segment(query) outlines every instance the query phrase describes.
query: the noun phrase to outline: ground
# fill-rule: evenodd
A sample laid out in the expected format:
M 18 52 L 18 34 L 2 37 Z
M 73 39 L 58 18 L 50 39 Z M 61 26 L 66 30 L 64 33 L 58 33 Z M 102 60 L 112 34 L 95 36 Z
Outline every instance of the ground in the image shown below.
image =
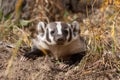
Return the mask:
M 6 10 L 6 5 L 2 7 L 3 13 L 4 18 L 1 18 L 1 10 L 0 13 L 0 33 L 0 73 L 0 80 L 120 80 L 120 14 L 119 1 L 117 0 L 113 4 L 112 0 L 110 0 L 109 5 L 104 4 L 100 3 L 100 4 L 105 5 L 101 7 L 96 5 L 95 10 L 89 7 L 90 3 L 86 3 L 80 7 L 75 7 L 81 5 L 75 5 L 72 0 L 67 0 L 61 4 L 60 5 L 59 0 L 57 0 L 57 2 L 51 0 L 51 1 L 34 0 L 34 2 L 32 2 L 28 0 L 26 0 L 26 5 L 24 4 L 20 15 L 14 16 L 13 15 L 19 12 L 19 6 L 16 6 L 14 10 L 14 4 L 10 9 Z M 82 58 L 80 62 L 77 62 L 71 65 L 58 61 L 54 60 L 52 56 L 44 56 L 38 57 L 34 60 L 30 59 L 29 60 L 21 61 L 21 58 L 25 53 L 30 51 L 30 47 L 31 43 L 29 42 L 31 37 L 35 37 L 33 29 L 39 21 L 51 22 L 52 21 L 57 21 L 59 20 L 69 22 L 76 20 L 80 23 L 81 34 L 80 34 L 84 39 L 86 42 L 87 48 L 86 55 Z M 85 9 L 86 4 L 89 8 L 90 10 Z M 8 14 L 12 16 L 13 17 L 12 18 L 8 16 L 6 17 Z M 62 4 L 64 4 L 64 8 L 61 7 Z M 20 5 L 20 2 L 16 4 Z M 14 22 L 18 20 L 18 23 Z M 13 0 L 13 2 L 16 1 L 16 0 Z M 9 2 L 9 0 L 5 0 L 7 1 Z M 71 7 L 73 7 L 72 9 L 71 11 Z M 82 4 L 82 2 L 79 3 Z M 12 15 L 10 13 L 11 11 Z
M 37 80 L 119 80 L 120 78 L 119 72 L 117 71 L 116 66 L 117 66 L 114 57 L 111 55 L 113 54 L 105 55 L 101 58 L 105 58 L 105 60 L 103 59 L 97 60 L 96 62 L 92 63 L 91 64 L 87 56 L 91 56 L 92 55 L 85 56 L 79 63 L 68 66 L 66 63 L 67 67 L 60 67 L 65 64 L 55 61 L 51 58 L 46 58 L 45 56 L 41 57 L 39 57 L 35 60 L 33 60 L 21 61 L 20 59 L 22 56 L 20 51 L 17 53 L 19 53 L 12 61 L 11 54 L 12 52 L 10 47 L 6 47 L 5 45 L 1 44 L 0 45 L 1 46 L 0 48 L 1 52 L 0 50 L 0 79 L 3 80 Z M 107 59 L 107 58 L 111 58 L 112 59 Z M 109 61 L 104 61 L 107 60 Z M 110 62 L 112 63 L 109 63 Z

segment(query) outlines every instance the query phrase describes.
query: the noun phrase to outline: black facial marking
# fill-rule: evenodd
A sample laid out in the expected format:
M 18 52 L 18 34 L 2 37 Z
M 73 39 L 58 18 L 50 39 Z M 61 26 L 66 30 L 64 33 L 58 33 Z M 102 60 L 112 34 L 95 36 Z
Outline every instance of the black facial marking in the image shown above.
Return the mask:
M 67 36 L 68 34 L 68 30 L 64 30 L 63 28 L 62 33 Z
M 71 26 L 72 30 L 74 28 L 72 24 Z
M 76 36 L 76 31 L 77 31 L 74 27 L 73 32 L 74 36 Z
M 67 37 L 68 33 L 68 31 L 63 29 L 62 28 L 62 33 L 65 38 Z
M 72 39 L 72 32 L 70 28 L 69 30 L 69 36 L 70 34 L 68 41 L 69 43 Z
M 51 42 L 51 40 L 49 38 L 49 32 L 47 28 L 47 32 L 46 37 L 47 41 Z
M 55 31 L 53 30 L 49 33 L 53 36 L 55 33 Z
M 70 27 L 65 23 L 61 23 L 62 27 L 62 31 L 63 35 L 65 35 L 66 38 L 68 34 L 68 30 L 66 30 Z

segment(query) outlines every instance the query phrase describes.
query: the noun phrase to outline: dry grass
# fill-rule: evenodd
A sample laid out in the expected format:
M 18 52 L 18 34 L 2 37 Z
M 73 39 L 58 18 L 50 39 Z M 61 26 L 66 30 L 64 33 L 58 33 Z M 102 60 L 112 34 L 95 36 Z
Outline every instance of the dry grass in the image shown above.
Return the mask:
M 82 71 L 81 74 L 80 72 L 81 76 L 95 72 L 100 73 L 103 71 L 110 72 L 115 71 L 119 73 L 120 71 L 120 60 L 119 62 L 120 56 L 120 32 L 120 11 L 119 0 L 117 3 L 117 1 L 112 5 L 108 5 L 103 7 L 99 10 L 95 12 L 93 12 L 93 14 L 83 19 L 83 22 L 80 22 L 82 32 L 81 35 L 84 36 L 85 39 L 87 43 L 87 50 L 88 48 L 87 54 L 83 59 L 79 65 L 79 69 L 80 67 Z M 8 59 L 8 64 L 6 70 L 6 76 L 9 76 L 14 59 L 15 58 L 20 47 L 24 46 L 23 44 L 31 46 L 31 42 L 30 42 L 29 38 L 31 34 L 29 31 L 27 32 L 25 27 L 23 26 L 28 26 L 28 24 L 33 24 L 37 22 L 35 21 L 41 20 L 47 22 L 55 21 L 57 20 L 61 20 L 66 22 L 75 20 L 75 19 L 79 18 L 79 13 L 75 14 L 74 14 L 70 12 L 64 11 L 64 9 L 60 6 L 59 1 L 57 0 L 59 2 L 54 3 L 56 1 L 52 0 L 36 0 L 36 8 L 40 10 L 39 12 L 37 11 L 38 14 L 37 19 L 35 16 L 31 16 L 31 19 L 29 20 L 19 20 L 17 24 L 13 19 L 8 19 L 6 20 L 2 19 L 0 23 L 0 40 L 3 42 L 14 44 L 16 44 L 15 45 L 12 50 L 12 55 L 10 59 L 9 61 Z M 60 13 L 58 12 L 61 11 Z

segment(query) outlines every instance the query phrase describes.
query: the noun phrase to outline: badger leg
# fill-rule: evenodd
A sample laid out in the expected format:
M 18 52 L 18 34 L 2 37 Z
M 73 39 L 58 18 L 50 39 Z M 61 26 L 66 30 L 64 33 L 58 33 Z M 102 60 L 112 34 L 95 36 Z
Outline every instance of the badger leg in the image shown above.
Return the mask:
M 26 53 L 22 56 L 20 60 L 23 61 L 25 61 L 29 59 L 35 60 L 37 57 L 42 56 L 44 55 L 42 51 L 36 48 L 35 48 L 30 51 L 31 52 Z

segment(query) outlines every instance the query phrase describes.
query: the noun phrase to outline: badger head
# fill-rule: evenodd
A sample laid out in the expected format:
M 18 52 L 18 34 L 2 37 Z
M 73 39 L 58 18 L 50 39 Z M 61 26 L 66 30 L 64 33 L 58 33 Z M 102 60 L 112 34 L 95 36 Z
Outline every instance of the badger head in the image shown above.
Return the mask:
M 75 20 L 72 24 L 61 22 L 52 22 L 48 24 L 42 23 L 44 22 L 39 22 L 38 25 L 38 29 L 37 27 L 38 31 L 40 31 L 38 34 L 39 39 L 41 39 L 47 43 L 49 45 L 64 45 L 68 44 L 79 37 L 80 30 L 79 23 L 76 21 Z

